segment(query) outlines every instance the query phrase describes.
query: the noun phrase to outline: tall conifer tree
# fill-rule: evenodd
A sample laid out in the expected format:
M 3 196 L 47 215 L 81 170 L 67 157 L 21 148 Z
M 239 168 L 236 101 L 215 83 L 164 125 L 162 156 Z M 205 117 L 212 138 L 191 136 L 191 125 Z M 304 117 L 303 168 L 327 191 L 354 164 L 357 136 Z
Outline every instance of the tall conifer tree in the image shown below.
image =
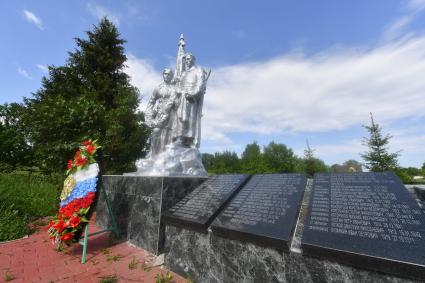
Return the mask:
M 31 128 L 31 137 L 41 165 L 50 170 L 62 170 L 76 146 L 76 142 L 88 137 L 98 140 L 103 149 L 103 156 L 101 160 L 102 170 L 112 173 L 118 173 L 133 170 L 135 160 L 142 156 L 148 135 L 148 130 L 143 125 L 143 114 L 137 110 L 139 102 L 137 87 L 131 86 L 129 76 L 124 72 L 126 57 L 123 45 L 126 41 L 121 38 L 116 27 L 107 18 L 103 18 L 98 25 L 94 27 L 92 31 L 86 31 L 87 39 L 76 38 L 77 49 L 69 53 L 69 57 L 65 65 L 59 67 L 49 66 L 49 77 L 43 79 L 41 89 L 35 93 L 34 97 L 25 101 L 29 111 L 25 121 Z
M 398 166 L 398 160 L 399 152 L 391 153 L 388 150 L 389 140 L 393 137 L 389 134 L 385 135 L 382 134 L 382 129 L 379 124 L 375 123 L 372 113 L 370 113 L 371 119 L 371 124 L 362 126 L 365 127 L 369 133 L 369 138 L 365 137 L 363 140 L 363 145 L 367 146 L 368 150 L 361 155 L 365 162 L 365 167 L 371 171 L 376 172 L 391 170 L 395 170 Z

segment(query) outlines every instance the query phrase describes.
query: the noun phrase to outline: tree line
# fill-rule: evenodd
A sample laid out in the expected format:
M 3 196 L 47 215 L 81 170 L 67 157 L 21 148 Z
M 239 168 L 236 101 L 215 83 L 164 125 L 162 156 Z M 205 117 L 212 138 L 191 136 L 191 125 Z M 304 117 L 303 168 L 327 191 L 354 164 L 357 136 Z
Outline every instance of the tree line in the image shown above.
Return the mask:
M 322 160 L 314 156 L 314 150 L 309 146 L 308 140 L 302 157 L 295 155 L 292 149 L 283 144 L 272 142 L 265 146 L 261 149 L 256 141 L 246 146 L 240 158 L 235 152 L 228 151 L 218 152 L 211 154 L 203 154 L 202 157 L 204 165 L 209 173 L 215 174 L 226 173 L 244 173 L 248 174 L 269 173 L 305 173 L 308 177 L 312 177 L 315 173 L 322 172 L 362 172 L 364 168 L 372 172 L 394 171 L 404 183 L 425 182 L 425 161 L 421 168 L 410 167 L 404 168 L 399 166 L 398 159 L 402 152 L 390 152 L 388 146 L 392 136 L 388 134 L 384 134 L 380 125 L 376 123 L 371 112 L 370 117 L 370 124 L 362 125 L 368 132 L 368 136 L 363 138 L 363 145 L 368 149 L 359 155 L 363 158 L 363 163 L 355 160 L 348 160 L 341 164 L 328 165 Z
M 240 158 L 235 152 L 228 151 L 218 152 L 211 154 L 206 153 L 202 154 L 202 160 L 205 167 L 208 172 L 213 174 L 226 173 L 244 173 L 248 174 L 271 173 L 305 173 L 310 176 L 317 172 L 330 172 L 330 167 L 325 164 L 322 160 L 314 157 L 312 149 L 308 146 L 303 157 L 299 157 L 294 154 L 293 150 L 289 148 L 284 144 L 272 142 L 265 146 L 261 149 L 257 142 L 250 143 L 252 144 L 247 144 Z

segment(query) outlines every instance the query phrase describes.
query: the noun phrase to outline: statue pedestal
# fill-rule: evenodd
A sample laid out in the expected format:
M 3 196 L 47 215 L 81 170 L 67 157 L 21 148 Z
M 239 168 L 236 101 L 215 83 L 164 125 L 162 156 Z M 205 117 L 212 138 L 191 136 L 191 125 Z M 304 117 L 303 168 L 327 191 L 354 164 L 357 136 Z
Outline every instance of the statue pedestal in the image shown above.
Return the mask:
M 173 143 L 168 145 L 164 151 L 152 158 L 142 159 L 136 162 L 138 170 L 137 172 L 123 174 L 129 176 L 193 176 L 206 177 L 208 175 L 202 163 L 201 154 L 197 148 L 183 147 Z
M 202 177 L 162 177 L 103 175 L 102 181 L 105 191 L 111 203 L 111 207 L 116 219 L 120 236 L 135 245 L 156 254 L 161 253 L 165 234 L 165 227 L 161 221 L 161 213 L 174 205 L 194 189 L 198 185 L 208 178 Z M 110 226 L 107 208 L 103 195 L 100 195 L 98 201 L 96 209 L 96 221 L 98 225 L 104 228 Z

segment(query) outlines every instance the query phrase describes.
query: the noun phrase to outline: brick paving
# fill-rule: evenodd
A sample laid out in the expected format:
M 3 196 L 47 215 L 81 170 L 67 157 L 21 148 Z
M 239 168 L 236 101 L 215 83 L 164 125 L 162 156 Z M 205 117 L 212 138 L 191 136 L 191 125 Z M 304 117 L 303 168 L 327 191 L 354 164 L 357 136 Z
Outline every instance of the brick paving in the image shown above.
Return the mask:
M 165 274 L 169 271 L 164 266 L 153 266 L 156 258 L 154 255 L 142 249 L 131 246 L 126 242 L 111 243 L 107 233 L 90 237 L 88 241 L 87 260 L 86 264 L 81 264 L 82 245 L 75 244 L 60 253 L 56 251 L 48 238 L 47 226 L 43 226 L 38 231 L 27 238 L 9 242 L 0 243 L 0 282 L 6 282 L 8 275 L 15 278 L 9 281 L 14 283 L 23 282 L 83 282 L 100 282 L 104 279 L 115 277 L 118 282 L 155 282 L 158 274 Z M 188 282 L 185 278 L 171 272 L 175 283 Z M 92 224 L 90 224 L 90 233 L 100 229 Z

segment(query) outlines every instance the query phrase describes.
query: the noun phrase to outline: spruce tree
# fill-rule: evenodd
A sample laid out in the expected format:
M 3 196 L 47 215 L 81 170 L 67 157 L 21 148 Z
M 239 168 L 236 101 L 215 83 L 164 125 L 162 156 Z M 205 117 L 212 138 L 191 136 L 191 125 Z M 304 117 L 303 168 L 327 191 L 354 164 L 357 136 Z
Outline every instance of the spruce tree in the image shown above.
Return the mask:
M 314 149 L 311 148 L 307 139 L 306 144 L 306 148 L 304 151 L 303 164 L 304 162 L 304 171 L 308 176 L 309 177 L 313 177 L 315 173 L 322 172 L 328 172 L 331 170 L 330 169 L 323 161 L 319 159 L 314 156 Z
M 310 177 L 314 176 L 315 170 L 314 150 L 312 149 L 311 148 L 307 138 L 306 143 L 306 148 L 304 151 L 304 155 L 305 173 Z
M 102 170 L 111 173 L 119 173 L 133 170 L 135 160 L 142 157 L 148 135 L 147 128 L 143 126 L 143 113 L 137 111 L 139 101 L 138 90 L 130 84 L 130 77 L 124 72 L 126 57 L 123 45 L 126 41 L 121 38 L 116 27 L 107 18 L 103 18 L 98 25 L 94 27 L 92 31 L 86 31 L 87 39 L 76 38 L 77 49 L 69 53 L 69 57 L 65 65 L 59 67 L 49 66 L 49 77 L 43 79 L 41 89 L 34 94 L 33 98 L 24 100 L 29 111 L 25 121 L 31 129 L 31 136 L 40 165 L 52 171 L 63 169 L 67 160 L 78 145 L 78 141 L 87 138 L 97 139 L 102 148 L 103 155 L 100 159 Z
M 399 152 L 391 153 L 388 150 L 389 140 L 393 137 L 389 134 L 383 135 L 382 132 L 382 128 L 374 120 L 372 113 L 370 113 L 371 119 L 370 125 L 363 125 L 364 129 L 365 127 L 369 133 L 369 138 L 365 137 L 363 140 L 363 145 L 367 146 L 368 150 L 361 155 L 364 160 L 365 167 L 371 171 L 376 172 L 391 170 L 397 169 L 398 165 L 398 160 Z

